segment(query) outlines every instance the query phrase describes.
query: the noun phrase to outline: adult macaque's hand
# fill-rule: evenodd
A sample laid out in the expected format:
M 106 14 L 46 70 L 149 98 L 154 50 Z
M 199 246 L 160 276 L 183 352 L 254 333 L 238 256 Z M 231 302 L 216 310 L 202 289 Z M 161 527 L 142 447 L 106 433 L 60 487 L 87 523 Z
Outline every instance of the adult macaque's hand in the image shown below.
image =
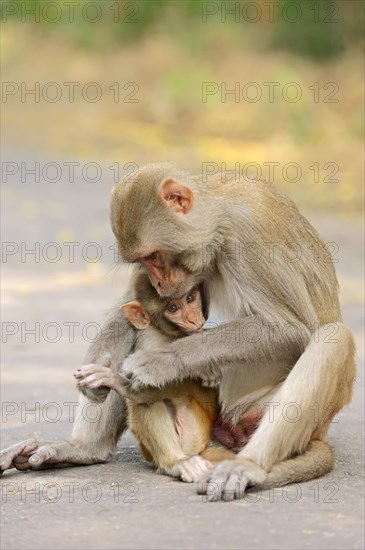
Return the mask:
M 180 381 L 187 378 L 191 378 L 191 372 L 190 365 L 185 364 L 181 359 L 181 355 L 175 349 L 180 342 L 176 342 L 151 352 L 138 351 L 127 358 L 123 363 L 121 371 L 121 383 L 127 392 L 137 393 L 147 386 L 160 388 L 171 382 Z M 200 379 L 204 386 L 211 387 L 218 385 L 223 377 L 219 366 L 210 364 L 202 366 L 193 378 Z
M 180 378 L 179 373 L 179 369 L 182 365 L 177 354 L 170 351 L 169 347 L 164 347 L 152 352 L 138 351 L 130 355 L 123 363 L 121 371 L 121 383 L 127 392 L 138 393 L 147 386 L 156 387 L 160 388 L 170 382 Z

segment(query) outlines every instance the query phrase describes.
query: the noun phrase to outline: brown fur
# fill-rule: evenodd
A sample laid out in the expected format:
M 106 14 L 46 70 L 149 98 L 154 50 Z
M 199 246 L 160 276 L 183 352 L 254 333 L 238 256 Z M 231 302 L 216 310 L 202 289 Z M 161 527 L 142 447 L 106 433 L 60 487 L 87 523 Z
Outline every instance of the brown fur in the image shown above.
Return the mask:
M 147 386 L 160 386 L 189 377 L 221 377 L 219 396 L 223 414 L 237 422 L 246 408 L 269 393 L 267 400 L 277 403 L 274 420 L 266 409 L 257 429 L 235 460 L 219 465 L 209 481 L 223 488 L 211 499 L 232 498 L 224 489 L 232 476 L 239 481 L 236 496 L 249 484 L 262 483 L 263 472 L 271 472 L 275 465 L 298 455 L 304 460 L 312 438 L 320 432 L 324 438 L 329 421 L 351 398 L 355 371 L 353 338 L 348 328 L 342 323 L 338 298 L 338 286 L 330 254 L 318 234 L 290 199 L 278 192 L 271 183 L 243 178 L 237 181 L 233 174 L 217 174 L 206 179 L 178 171 L 170 165 L 162 164 L 142 168 L 128 186 L 122 182 L 115 187 L 112 198 L 111 221 L 123 259 L 142 263 L 160 296 L 180 295 L 193 285 L 203 283 L 211 304 L 227 322 L 224 326 L 213 329 L 203 338 L 198 335 L 172 342 L 161 355 L 146 353 L 128 357 L 123 366 L 129 390 L 137 393 Z M 297 422 L 289 422 L 284 416 L 290 402 L 297 406 L 301 416 Z M 253 246 L 256 253 L 253 261 L 247 253 Z M 293 259 L 288 252 L 294 248 L 298 255 Z M 171 369 L 165 362 L 167 348 Z M 248 337 L 251 328 L 258 337 Z M 309 472 L 314 463 L 308 460 Z
M 128 425 L 139 443 L 144 457 L 162 472 L 181 478 L 185 481 L 196 481 L 211 464 L 197 455 L 209 445 L 212 423 L 216 414 L 217 392 L 212 388 L 205 388 L 197 381 L 187 380 L 178 384 L 171 384 L 151 393 L 146 398 L 142 393 L 138 397 L 138 402 L 127 398 L 128 418 Z M 180 321 L 184 324 L 179 326 L 166 319 L 166 309 L 171 300 L 161 298 L 152 286 L 144 269 L 139 269 L 134 275 L 132 283 L 133 300 L 122 306 L 122 311 L 133 327 L 137 330 L 136 350 L 153 350 L 178 337 L 186 336 L 191 324 L 188 319 L 196 318 L 198 326 L 202 325 L 206 320 L 203 314 L 205 307 L 205 301 L 197 289 L 194 294 L 195 298 L 194 302 L 188 304 L 183 296 L 176 304 L 180 307 Z M 121 395 L 125 396 L 120 375 L 107 364 L 95 366 L 89 365 L 78 371 L 75 375 L 81 388 L 87 388 L 89 398 L 100 401 L 100 390 L 111 388 Z
M 265 405 L 265 397 L 276 405 L 274 419 L 266 409 L 257 429 L 241 452 L 234 459 L 220 463 L 207 479 L 216 489 L 209 500 L 230 499 L 241 496 L 248 485 L 263 485 L 274 471 L 283 472 L 277 484 L 313 478 L 332 469 L 332 458 L 325 441 L 311 441 L 319 436 L 324 439 L 330 419 L 351 399 L 355 370 L 354 356 L 355 346 L 351 332 L 341 321 L 338 298 L 338 286 L 330 254 L 313 227 L 300 213 L 292 201 L 277 191 L 271 183 L 242 178 L 238 181 L 230 174 L 217 174 L 206 179 L 179 171 L 167 164 L 145 166 L 130 180 L 119 183 L 112 192 L 111 221 L 122 257 L 128 261 L 139 261 L 145 266 L 156 289 L 162 297 L 179 297 L 201 282 L 212 306 L 226 321 L 225 325 L 201 334 L 178 339 L 163 347 L 163 353 L 148 351 L 130 355 L 133 345 L 126 342 L 125 335 L 130 330 L 117 310 L 106 325 L 101 339 L 90 347 L 87 363 L 99 364 L 108 351 L 112 368 L 125 359 L 122 371 L 126 390 L 131 398 L 139 393 L 152 394 L 158 388 L 190 378 L 219 382 L 218 390 L 222 412 L 234 421 L 253 403 Z M 123 399 L 118 395 L 113 411 L 102 403 L 102 420 L 97 428 L 80 419 L 76 422 L 72 441 L 39 448 L 35 442 L 31 448 L 20 444 L 2 455 L 3 469 L 22 463 L 23 467 L 37 467 L 28 457 L 33 452 L 37 463 L 45 465 L 58 461 L 75 463 L 105 460 L 112 452 L 126 421 Z M 295 402 L 302 414 L 297 422 L 288 422 L 284 415 L 287 405 Z M 299 250 L 300 256 L 295 262 L 282 252 L 293 242 Z M 296 459 L 301 466 L 296 474 L 285 477 L 285 464 L 291 469 Z M 116 322 L 122 330 L 119 338 L 111 338 Z M 251 328 L 257 330 L 258 338 L 248 338 Z M 248 252 L 253 248 L 258 254 L 252 259 Z M 157 261 L 148 256 L 158 251 Z M 273 257 L 270 243 L 274 243 L 276 252 Z M 235 490 L 228 490 L 234 479 Z

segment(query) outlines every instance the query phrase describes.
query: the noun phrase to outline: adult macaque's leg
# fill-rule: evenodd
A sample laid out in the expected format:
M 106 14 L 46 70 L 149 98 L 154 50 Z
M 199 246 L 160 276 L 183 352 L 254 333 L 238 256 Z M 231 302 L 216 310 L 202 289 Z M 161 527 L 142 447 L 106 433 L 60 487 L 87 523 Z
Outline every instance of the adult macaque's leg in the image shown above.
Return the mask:
M 78 465 L 86 465 L 103 462 L 111 458 L 116 448 L 118 439 L 125 429 L 127 418 L 125 400 L 115 392 L 111 392 L 102 404 L 92 404 L 93 412 L 90 408 L 90 402 L 85 396 L 81 395 L 71 440 L 51 441 L 44 441 L 28 440 L 17 444 L 5 450 L 0 453 L 0 466 L 1 472 L 14 467 L 20 470 L 37 469 Z
M 352 381 L 355 373 L 354 358 L 354 342 L 350 331 L 344 324 L 338 323 L 337 341 L 329 343 L 325 339 L 327 332 L 323 326 L 316 337 L 307 348 L 276 393 L 271 394 L 269 401 L 274 405 L 273 411 L 267 411 L 247 444 L 233 461 L 227 461 L 219 465 L 210 475 L 208 482 L 216 488 L 211 500 L 240 498 L 249 485 L 263 485 L 262 473 L 269 474 L 275 471 L 275 465 L 280 464 L 285 465 L 286 459 L 302 453 L 297 477 L 298 481 L 316 478 L 332 468 L 332 456 L 328 457 L 328 447 L 322 441 L 310 443 L 311 439 L 321 439 L 325 437 L 329 422 L 333 417 L 351 397 Z M 295 422 L 290 421 L 288 409 L 291 405 L 299 419 Z M 291 459 L 288 463 L 288 484 L 293 477 L 289 475 L 291 466 L 295 464 Z M 315 449 L 311 454 L 307 454 L 308 445 Z M 275 475 L 271 480 L 271 485 L 275 484 Z M 315 451 L 318 457 L 313 458 Z

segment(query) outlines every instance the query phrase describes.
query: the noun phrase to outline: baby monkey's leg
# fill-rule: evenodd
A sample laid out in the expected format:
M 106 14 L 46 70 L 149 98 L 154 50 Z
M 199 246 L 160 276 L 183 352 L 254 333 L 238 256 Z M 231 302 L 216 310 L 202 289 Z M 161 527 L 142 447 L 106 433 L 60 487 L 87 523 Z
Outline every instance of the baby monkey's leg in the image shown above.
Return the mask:
M 145 458 L 152 457 L 152 463 L 162 472 L 181 479 L 186 482 L 195 482 L 212 467 L 212 463 L 197 455 L 202 450 L 201 439 L 197 433 L 196 444 L 195 448 L 189 444 L 189 449 L 184 449 L 184 430 L 189 430 L 190 426 L 186 424 L 181 431 L 181 425 L 177 426 L 177 415 L 182 412 L 175 408 L 174 400 L 156 402 L 151 405 L 143 405 L 132 402 L 128 402 L 129 418 L 129 427 L 141 445 Z

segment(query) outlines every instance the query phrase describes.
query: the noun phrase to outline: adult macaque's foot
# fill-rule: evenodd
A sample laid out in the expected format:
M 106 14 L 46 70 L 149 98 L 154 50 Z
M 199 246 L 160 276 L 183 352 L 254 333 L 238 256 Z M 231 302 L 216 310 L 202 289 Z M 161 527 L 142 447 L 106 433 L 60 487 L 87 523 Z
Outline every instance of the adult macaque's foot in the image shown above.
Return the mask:
M 54 467 L 56 465 L 66 465 L 68 462 L 67 457 L 76 456 L 77 453 L 71 443 L 64 441 L 57 441 L 53 442 L 45 441 L 39 441 L 32 439 L 18 443 L 0 453 L 0 467 L 1 473 L 8 469 L 15 468 L 22 471 L 31 469 L 34 470 Z
M 198 490 L 198 494 L 206 495 L 208 501 L 220 501 L 218 500 L 230 501 L 242 498 L 246 490 L 246 488 L 257 484 L 262 484 L 266 478 L 267 474 L 262 468 L 250 460 L 245 459 L 224 461 L 220 464 L 210 473 L 200 480 Z
M 36 470 L 57 467 L 62 467 L 76 465 L 87 465 L 99 463 L 107 461 L 113 453 L 113 447 L 101 443 L 97 448 L 94 444 L 82 445 L 74 441 L 45 441 L 27 440 L 6 449 L 0 453 L 0 461 L 1 473 L 6 470 L 11 468 L 15 468 L 19 470 Z
M 15 460 L 22 456 L 23 457 L 29 457 L 31 453 L 35 451 L 39 444 L 35 439 L 30 439 L 16 444 L 0 452 L 0 476 L 5 471 L 9 469 L 16 468 Z

